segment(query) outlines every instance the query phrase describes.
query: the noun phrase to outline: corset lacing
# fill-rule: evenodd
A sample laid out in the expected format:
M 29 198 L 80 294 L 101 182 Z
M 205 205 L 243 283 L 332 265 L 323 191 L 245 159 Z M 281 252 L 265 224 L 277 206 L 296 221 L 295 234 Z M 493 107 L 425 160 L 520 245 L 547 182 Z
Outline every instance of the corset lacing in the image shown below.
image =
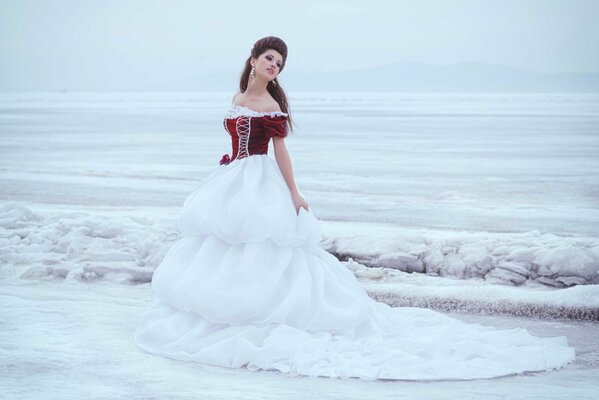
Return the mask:
M 259 112 L 244 106 L 232 104 L 225 116 L 223 123 L 225 130 L 230 134 L 227 124 L 227 119 L 237 118 L 236 125 L 237 136 L 239 137 L 237 155 L 236 159 L 240 159 L 249 156 L 249 149 L 248 151 L 251 128 L 251 117 L 274 116 L 287 116 L 288 114 L 280 111 L 264 112 Z M 221 158 L 219 165 L 226 165 L 233 161 L 227 152 Z

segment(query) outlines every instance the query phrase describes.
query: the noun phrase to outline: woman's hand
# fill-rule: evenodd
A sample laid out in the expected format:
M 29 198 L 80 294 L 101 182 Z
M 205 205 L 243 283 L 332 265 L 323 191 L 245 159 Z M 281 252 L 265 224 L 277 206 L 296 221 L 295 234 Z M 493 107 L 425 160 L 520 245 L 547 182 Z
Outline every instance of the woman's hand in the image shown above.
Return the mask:
M 292 193 L 292 197 L 294 205 L 296 210 L 296 214 L 299 214 L 299 208 L 303 206 L 305 210 L 309 211 L 308 203 L 305 200 L 300 194 L 296 192 L 297 193 Z

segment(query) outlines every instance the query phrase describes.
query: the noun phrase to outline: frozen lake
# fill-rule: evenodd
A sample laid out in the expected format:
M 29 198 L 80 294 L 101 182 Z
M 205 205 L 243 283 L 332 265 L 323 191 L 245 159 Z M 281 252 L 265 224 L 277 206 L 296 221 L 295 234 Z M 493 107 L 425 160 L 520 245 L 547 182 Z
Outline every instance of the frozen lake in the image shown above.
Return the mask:
M 292 159 L 296 181 L 329 237 L 328 250 L 338 255 L 350 256 L 363 264 L 437 275 L 488 280 L 511 285 L 533 282 L 557 288 L 599 281 L 599 94 L 302 94 L 290 98 L 291 114 L 298 128 L 286 140 Z M 197 94 L 0 94 L 0 204 L 12 204 L 0 212 L 0 219 L 27 221 L 30 235 L 38 217 L 26 217 L 28 211 L 12 209 L 23 206 L 47 219 L 44 228 L 62 236 L 68 212 L 89 213 L 87 222 L 75 221 L 69 225 L 72 232 L 83 224 L 98 227 L 100 216 L 147 218 L 146 225 L 160 220 L 172 227 L 185 198 L 219 162 L 221 155 L 232 149 L 222 122 L 233 93 Z M 124 221 L 120 233 L 146 229 Z M 9 247 L 7 253 L 21 252 L 16 247 Z M 41 255 L 33 262 L 48 263 Z M 46 245 L 45 236 L 33 240 Z
M 293 378 L 274 373 L 231 370 L 172 361 L 146 354 L 134 346 L 132 334 L 137 317 L 151 298 L 149 283 L 153 270 L 179 235 L 174 225 L 183 201 L 230 149 L 230 141 L 221 123 L 233 93 L 197 94 L 5 94 L 0 94 L 0 307 L 0 347 L 4 361 L 0 390 L 14 398 L 164 398 L 190 399 L 202 394 L 215 398 L 362 398 L 372 396 L 418 399 L 448 398 L 594 398 L 599 377 L 596 316 L 599 305 L 599 217 L 599 95 L 517 94 L 299 94 L 289 98 L 297 130 L 286 139 L 297 183 L 325 231 L 327 249 L 368 265 L 387 268 L 365 268 L 356 263 L 346 264 L 378 298 L 399 305 L 419 304 L 448 311 L 461 305 L 461 311 L 549 316 L 591 315 L 590 320 L 542 319 L 495 315 L 454 314 L 457 318 L 506 328 L 520 326 L 539 336 L 567 336 L 577 353 L 576 363 L 556 372 L 468 382 L 372 382 Z
M 404 228 L 486 232 L 548 232 L 559 235 L 599 237 L 599 95 L 527 94 L 301 94 L 290 98 L 292 117 L 299 126 L 287 140 L 296 178 L 314 212 L 323 220 L 385 223 Z M 14 200 L 36 208 L 69 209 L 173 217 L 187 194 L 199 183 L 208 170 L 217 166 L 221 155 L 230 150 L 230 142 L 222 125 L 222 119 L 233 94 L 0 94 L 0 201 Z
M 0 331 L 0 348 L 3 352 L 1 391 L 10 399 L 172 399 L 182 400 L 203 398 L 216 399 L 397 399 L 423 400 L 459 398 L 465 400 L 494 399 L 595 399 L 599 386 L 599 352 L 596 341 L 599 331 L 598 323 L 571 320 L 549 321 L 512 317 L 448 314 L 466 322 L 479 323 L 502 329 L 521 327 L 538 336 L 567 336 L 569 343 L 576 348 L 577 362 L 559 370 L 469 381 L 366 381 L 354 378 L 346 380 L 325 378 L 293 377 L 274 371 L 249 371 L 245 369 L 231 369 L 167 359 L 143 352 L 136 347 L 131 334 L 141 311 L 153 297 L 147 285 L 126 286 L 110 283 L 90 284 L 77 282 L 54 284 L 36 282 L 0 285 L 0 307 L 10 313 L 4 314 Z

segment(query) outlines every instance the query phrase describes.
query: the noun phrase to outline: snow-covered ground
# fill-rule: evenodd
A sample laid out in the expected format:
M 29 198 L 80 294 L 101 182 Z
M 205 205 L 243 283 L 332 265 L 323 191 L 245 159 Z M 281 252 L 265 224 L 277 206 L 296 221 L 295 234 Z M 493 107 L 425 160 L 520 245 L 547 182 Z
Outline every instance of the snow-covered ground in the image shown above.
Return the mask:
M 149 285 L 153 270 L 179 235 L 175 225 L 182 202 L 231 147 L 221 121 L 233 93 L 220 94 L 0 94 L 0 309 L 0 359 L 0 390 L 10 398 L 150 398 L 314 398 L 355 398 L 392 396 L 396 398 L 499 397 L 588 398 L 598 388 L 599 237 L 599 95 L 441 94 L 301 94 L 289 99 L 297 129 L 287 140 L 297 182 L 326 233 L 323 247 L 342 258 L 374 298 L 398 306 L 423 306 L 454 313 L 458 318 L 508 327 L 521 326 L 540 336 L 566 335 L 577 351 L 577 363 L 559 372 L 482 381 L 433 383 L 336 381 L 289 378 L 272 373 L 231 371 L 161 359 L 138 351 L 131 339 L 137 317 L 151 296 Z
M 458 319 L 503 328 L 523 327 L 538 336 L 566 336 L 576 350 L 577 361 L 561 370 L 489 379 L 464 381 L 372 381 L 301 377 L 292 377 L 273 371 L 249 371 L 245 369 L 230 369 L 167 359 L 143 352 L 134 344 L 132 335 L 139 314 L 153 297 L 149 285 L 122 285 L 109 282 L 88 283 L 75 281 L 55 283 L 22 280 L 14 283 L 3 283 L 0 287 L 0 307 L 2 314 L 0 321 L 0 391 L 4 398 L 13 400 L 30 399 L 174 399 L 278 399 L 448 399 L 459 398 L 464 400 L 495 399 L 595 399 L 599 386 L 599 350 L 596 343 L 599 336 L 599 325 L 593 322 L 569 320 L 536 320 L 531 318 L 450 314 Z
M 136 217 L 96 216 L 84 213 L 55 213 L 45 217 L 13 202 L 0 207 L 0 276 L 4 281 L 35 280 L 55 282 L 68 281 L 94 282 L 102 281 L 126 284 L 149 283 L 153 273 L 168 249 L 181 236 L 176 227 L 147 218 Z M 506 314 L 526 316 L 561 317 L 599 321 L 599 285 L 576 285 L 562 290 L 534 281 L 526 281 L 518 287 L 499 285 L 488 277 L 471 277 L 465 280 L 440 258 L 438 265 L 443 276 L 435 274 L 410 273 L 389 267 L 384 261 L 409 256 L 383 250 L 390 241 L 384 234 L 390 234 L 388 229 L 375 230 L 369 227 L 370 237 L 355 236 L 344 242 L 344 237 L 330 236 L 323 243 L 323 247 L 330 247 L 326 242 L 333 241 L 337 252 L 377 257 L 370 268 L 351 259 L 346 264 L 364 285 L 374 298 L 395 306 L 419 306 L 448 311 L 457 310 L 489 314 Z M 420 243 L 411 248 L 431 253 L 439 251 L 440 245 Z M 517 252 L 519 247 L 515 243 L 512 250 L 506 244 L 504 252 Z M 482 246 L 486 244 L 473 242 L 470 247 Z

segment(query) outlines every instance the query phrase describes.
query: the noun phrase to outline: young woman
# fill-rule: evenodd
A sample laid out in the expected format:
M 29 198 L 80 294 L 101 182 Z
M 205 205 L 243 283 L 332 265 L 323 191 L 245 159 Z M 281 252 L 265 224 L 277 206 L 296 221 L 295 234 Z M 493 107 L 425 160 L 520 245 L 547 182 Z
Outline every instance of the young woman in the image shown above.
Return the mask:
M 234 368 L 276 370 L 294 375 L 373 379 L 412 379 L 423 380 L 487 378 L 523 372 L 557 369 L 574 360 L 575 354 L 566 337 L 538 338 L 519 328 L 500 330 L 478 324 L 468 324 L 429 309 L 413 307 L 393 308 L 371 299 L 350 271 L 319 245 L 323 235 L 319 224 L 294 181 L 291 162 L 284 139 L 292 128 L 286 95 L 277 80 L 287 60 L 287 46 L 280 38 L 269 36 L 255 42 L 241 77 L 240 88 L 224 118 L 224 128 L 232 140 L 232 154 L 224 155 L 199 188 L 188 196 L 180 213 L 179 224 L 183 237 L 172 246 L 154 273 L 151 284 L 155 299 L 140 316 L 134 339 L 137 345 L 148 352 L 170 358 Z M 267 155 L 270 139 L 274 145 L 274 159 Z

